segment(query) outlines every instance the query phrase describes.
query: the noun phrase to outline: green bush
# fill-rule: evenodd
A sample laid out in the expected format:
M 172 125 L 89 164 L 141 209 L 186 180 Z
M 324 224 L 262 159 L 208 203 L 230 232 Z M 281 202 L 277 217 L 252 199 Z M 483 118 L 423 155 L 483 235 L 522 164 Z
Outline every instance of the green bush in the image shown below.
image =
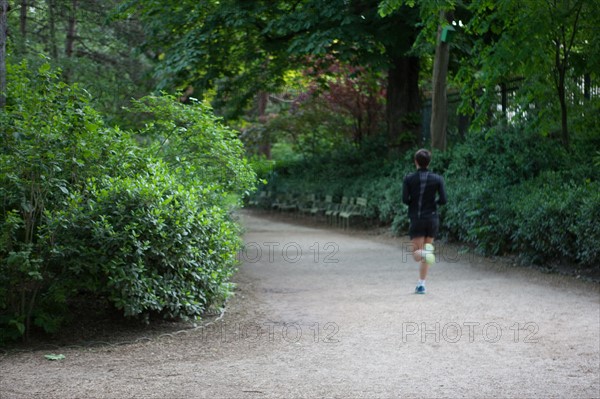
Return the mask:
M 221 124 L 209 108 L 201 104 L 182 105 L 170 96 L 147 97 L 134 105 L 135 118 L 144 119 L 147 125 L 141 132 L 129 133 L 106 127 L 101 118 L 89 105 L 89 95 L 76 85 L 67 85 L 45 64 L 36 71 L 29 71 L 26 65 L 10 66 L 7 106 L 0 116 L 0 344 L 27 335 L 36 326 L 52 334 L 69 320 L 69 305 L 81 295 L 106 298 L 126 316 L 146 319 L 153 314 L 180 318 L 197 317 L 210 306 L 219 304 L 228 295 L 239 242 L 239 232 L 228 213 L 255 184 L 255 176 L 243 156 L 243 148 L 235 133 Z
M 442 229 L 448 233 L 450 237 L 464 242 L 473 244 L 481 253 L 492 254 L 501 254 L 511 250 L 510 232 L 513 227 L 510 204 L 507 197 L 507 193 L 498 189 L 499 185 L 497 180 L 490 178 L 482 180 L 475 180 L 467 178 L 446 179 L 447 193 L 449 200 L 448 204 L 442 210 Z
M 515 223 L 511 239 L 518 244 L 518 251 L 535 263 L 547 262 L 562 257 L 590 266 L 599 259 L 599 252 L 596 245 L 589 244 L 600 237 L 600 230 L 596 223 L 600 201 L 598 194 L 600 186 L 597 182 L 587 182 L 577 183 L 565 180 L 564 176 L 556 172 L 549 172 L 516 188 L 514 193 Z
M 202 187 L 183 187 L 163 163 L 151 164 L 148 172 L 132 178 L 112 178 L 92 181 L 86 186 L 85 195 L 74 197 L 66 211 L 49 212 L 46 237 L 52 237 L 54 243 L 50 248 L 49 262 L 57 268 L 62 266 L 63 276 L 73 290 L 84 290 L 107 298 L 127 316 L 140 316 L 147 319 L 150 314 L 159 313 L 168 318 L 198 317 L 212 304 L 221 302 L 228 294 L 228 280 L 234 270 L 236 254 L 240 246 L 239 231 L 224 209 L 210 203 L 211 191 Z
M 575 231 L 584 230 L 593 234 L 598 233 L 588 226 L 587 218 L 582 218 L 580 212 L 595 197 L 590 190 L 597 185 L 591 179 L 597 178 L 593 163 L 585 157 L 587 143 L 580 143 L 578 148 L 568 152 L 554 140 L 518 126 L 493 128 L 485 134 L 474 132 L 469 135 L 464 143 L 456 146 L 443 157 L 451 159 L 444 174 L 449 194 L 449 203 L 443 210 L 443 227 L 451 237 L 473 244 L 484 254 L 520 253 L 531 261 L 539 263 L 566 256 L 572 260 L 587 265 L 593 265 L 594 252 L 589 250 L 586 256 L 575 255 L 577 242 L 582 239 Z
M 468 134 L 464 142 L 455 146 L 442 156 L 440 162 L 447 163 L 447 169 L 443 171 L 448 178 L 465 177 L 479 181 L 494 178 L 496 183 L 502 187 L 510 186 L 535 177 L 546 170 L 568 170 L 576 160 L 558 143 L 540 135 L 536 132 L 529 132 L 526 127 L 516 126 L 509 127 L 501 125 L 482 132 L 475 131 Z
M 600 246 L 598 245 L 600 238 L 600 223 L 597 222 L 600 220 L 600 184 L 596 183 L 587 183 L 585 189 L 580 191 L 583 196 L 578 212 L 577 223 L 572 227 L 572 231 L 576 238 L 576 245 L 573 252 L 569 253 L 568 256 L 573 257 L 573 256 L 585 265 L 597 267 L 600 262 Z
M 120 131 L 105 128 L 100 117 L 89 105 L 89 95 L 77 85 L 68 85 L 59 81 L 55 72 L 45 63 L 37 71 L 29 71 L 25 64 L 9 65 L 7 106 L 0 114 L 0 134 L 2 144 L 0 148 L 0 312 L 0 342 L 26 334 L 34 324 L 50 332 L 56 331 L 64 318 L 65 293 L 53 286 L 60 278 L 60 272 L 49 267 L 46 256 L 46 242 L 39 239 L 39 231 L 45 226 L 47 211 L 66 207 L 70 197 L 80 191 L 86 180 L 94 176 L 126 170 L 134 157 L 127 153 L 120 154 L 119 160 L 113 155 L 125 145 Z
M 159 96 L 147 96 L 133 103 L 131 110 L 133 119 L 145 118 L 148 122 L 136 135 L 148 142 L 145 152 L 147 158 L 159 158 L 168 163 L 173 173 L 177 174 L 180 182 L 191 185 L 201 185 L 209 188 L 215 193 L 231 193 L 243 196 L 254 190 L 257 177 L 244 156 L 245 152 L 236 132 L 222 124 L 219 118 L 214 115 L 211 108 L 195 100 L 190 100 L 192 104 L 182 104 L 174 96 L 163 95 Z

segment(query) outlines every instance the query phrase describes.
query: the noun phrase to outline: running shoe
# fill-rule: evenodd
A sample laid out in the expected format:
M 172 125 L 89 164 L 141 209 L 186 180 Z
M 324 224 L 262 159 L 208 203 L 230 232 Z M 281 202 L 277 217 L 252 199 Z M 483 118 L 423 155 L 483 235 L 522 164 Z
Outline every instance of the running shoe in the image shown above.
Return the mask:
M 416 289 L 415 290 L 415 294 L 425 294 L 426 292 L 425 286 L 423 285 L 417 285 Z

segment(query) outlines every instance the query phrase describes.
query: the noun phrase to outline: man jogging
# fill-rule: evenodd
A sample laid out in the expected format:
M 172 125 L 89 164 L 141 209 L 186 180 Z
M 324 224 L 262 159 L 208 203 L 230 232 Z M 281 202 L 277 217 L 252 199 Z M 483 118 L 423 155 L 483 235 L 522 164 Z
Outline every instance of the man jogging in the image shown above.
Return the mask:
M 420 149 L 415 153 L 414 160 L 417 171 L 404 177 L 402 200 L 408 207 L 408 213 L 410 221 L 409 235 L 411 240 L 414 260 L 420 263 L 419 280 L 415 290 L 416 294 L 426 294 L 425 283 L 429 265 L 435 262 L 434 249 L 432 244 L 439 228 L 439 217 L 436 206 L 447 204 L 444 182 L 442 177 L 427 170 L 431 160 L 431 153 L 425 149 Z

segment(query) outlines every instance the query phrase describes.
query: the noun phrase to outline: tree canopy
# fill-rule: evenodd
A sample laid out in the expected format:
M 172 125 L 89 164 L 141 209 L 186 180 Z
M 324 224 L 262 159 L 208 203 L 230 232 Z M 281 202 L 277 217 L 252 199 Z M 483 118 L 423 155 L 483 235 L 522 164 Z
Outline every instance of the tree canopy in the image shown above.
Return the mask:
M 384 18 L 378 15 L 378 1 L 311 0 L 266 2 L 260 1 L 249 2 L 232 0 L 219 2 L 184 1 L 173 7 L 169 1 L 133 1 L 127 2 L 123 12 L 137 13 L 145 24 L 148 39 L 144 47 L 155 51 L 160 61 L 156 74 L 163 87 L 174 86 L 183 89 L 189 86 L 195 91 L 206 93 L 213 88 L 216 103 L 228 111 L 227 115 L 239 114 L 259 91 L 278 91 L 284 83 L 283 76 L 286 71 L 309 67 L 311 59 L 328 56 L 337 60 L 378 70 L 388 71 L 387 98 L 389 132 L 397 139 L 403 129 L 414 129 L 415 114 L 419 113 L 420 99 L 418 88 L 419 60 L 408 53 L 418 32 L 416 13 L 408 8 Z M 163 18 L 156 18 L 165 12 L 169 14 Z

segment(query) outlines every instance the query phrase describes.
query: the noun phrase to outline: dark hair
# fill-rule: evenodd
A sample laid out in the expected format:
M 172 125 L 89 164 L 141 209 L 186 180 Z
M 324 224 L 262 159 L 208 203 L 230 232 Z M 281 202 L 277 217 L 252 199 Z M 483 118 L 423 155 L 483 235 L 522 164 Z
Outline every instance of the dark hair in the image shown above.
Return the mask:
M 429 166 L 431 159 L 431 152 L 426 149 L 419 149 L 415 154 L 414 158 L 418 165 L 422 168 L 426 168 Z

